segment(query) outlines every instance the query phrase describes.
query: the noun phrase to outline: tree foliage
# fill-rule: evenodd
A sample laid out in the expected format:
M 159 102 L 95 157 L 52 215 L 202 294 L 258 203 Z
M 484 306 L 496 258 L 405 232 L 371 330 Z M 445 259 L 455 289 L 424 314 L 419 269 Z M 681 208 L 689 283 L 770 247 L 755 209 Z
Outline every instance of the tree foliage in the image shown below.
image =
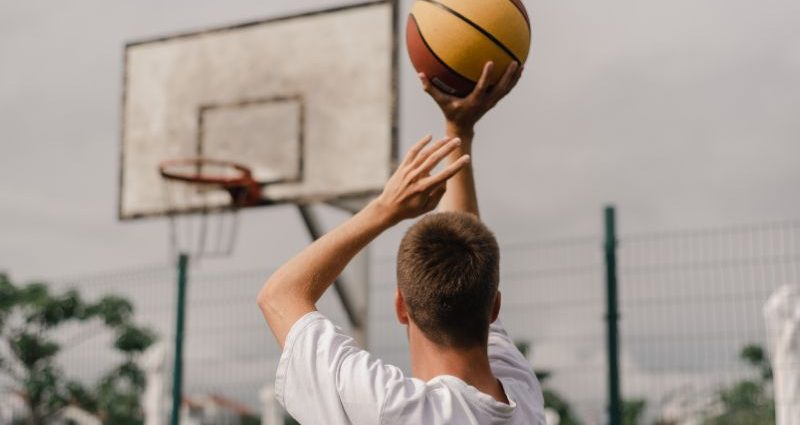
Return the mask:
M 623 400 L 622 407 L 622 421 L 623 425 L 639 425 L 643 423 L 645 411 L 646 413 L 647 404 L 644 399 L 633 399 L 631 400 Z
M 720 390 L 718 395 L 721 406 L 720 412 L 711 414 L 704 425 L 742 424 L 753 425 L 771 425 L 775 423 L 775 408 L 772 393 L 772 370 L 767 356 L 763 348 L 757 345 L 747 345 L 740 353 L 740 359 L 756 372 L 753 378 L 743 380 Z
M 28 408 L 27 425 L 48 424 L 56 414 L 67 405 L 73 404 L 95 414 L 108 424 L 141 424 L 143 416 L 139 406 L 139 397 L 144 388 L 145 376 L 134 360 L 155 341 L 154 332 L 132 323 L 134 309 L 130 302 L 120 296 L 107 296 L 94 303 L 84 301 L 76 290 L 69 290 L 59 294 L 51 293 L 45 283 L 33 283 L 22 286 L 15 285 L 6 274 L 0 274 L 0 372 L 11 381 L 13 391 L 21 396 Z M 68 378 L 56 359 L 63 348 L 56 335 L 66 325 L 96 326 L 99 322 L 115 335 L 113 347 L 124 357 L 122 363 L 108 371 L 94 385 L 88 386 Z

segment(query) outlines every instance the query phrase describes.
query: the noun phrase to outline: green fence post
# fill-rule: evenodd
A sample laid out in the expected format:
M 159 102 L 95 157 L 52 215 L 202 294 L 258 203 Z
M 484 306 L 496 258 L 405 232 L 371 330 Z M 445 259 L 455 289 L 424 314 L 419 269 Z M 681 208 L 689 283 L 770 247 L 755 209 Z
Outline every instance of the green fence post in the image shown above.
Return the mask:
M 617 260 L 616 256 L 617 246 L 615 215 L 615 207 L 607 206 L 604 211 L 605 233 L 604 249 L 606 274 L 606 293 L 607 309 L 606 318 L 607 328 L 608 382 L 609 402 L 608 411 L 609 425 L 622 425 L 622 406 L 619 367 L 619 341 L 618 326 L 619 318 L 617 286 Z
M 178 425 L 180 421 L 180 411 L 182 399 L 183 351 L 185 312 L 187 277 L 187 273 L 189 256 L 184 253 L 180 253 L 178 260 L 178 286 L 176 306 L 177 308 L 174 348 L 174 363 L 173 374 L 172 397 L 171 425 Z

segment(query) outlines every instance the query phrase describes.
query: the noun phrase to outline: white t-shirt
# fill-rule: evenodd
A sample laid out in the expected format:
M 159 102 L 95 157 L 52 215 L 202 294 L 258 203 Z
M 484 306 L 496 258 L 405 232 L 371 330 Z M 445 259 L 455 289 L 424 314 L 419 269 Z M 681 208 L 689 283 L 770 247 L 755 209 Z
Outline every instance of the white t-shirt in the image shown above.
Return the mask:
M 499 402 L 456 377 L 443 374 L 427 382 L 418 379 L 406 377 L 399 368 L 387 364 L 356 346 L 353 339 L 344 333 L 319 312 L 310 312 L 295 323 L 288 334 L 277 371 L 275 387 L 278 400 L 291 415 L 303 425 L 442 425 L 446 424 L 461 425 L 545 425 L 543 398 L 540 386 L 527 361 L 517 349 L 498 321 L 490 327 L 488 350 L 492 371 L 501 382 L 510 404 Z

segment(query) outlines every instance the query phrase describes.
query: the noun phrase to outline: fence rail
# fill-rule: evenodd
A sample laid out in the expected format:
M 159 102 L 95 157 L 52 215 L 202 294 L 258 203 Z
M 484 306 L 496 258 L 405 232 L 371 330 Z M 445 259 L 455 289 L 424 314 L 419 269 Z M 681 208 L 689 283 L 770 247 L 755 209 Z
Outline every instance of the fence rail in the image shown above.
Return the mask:
M 762 309 L 767 298 L 783 284 L 800 284 L 800 220 L 705 229 L 620 235 L 618 248 L 619 264 L 621 383 L 624 400 L 646 400 L 642 423 L 700 417 L 704 409 L 714 404 L 718 394 L 755 373 L 738 356 L 744 346 L 767 344 Z M 602 238 L 584 237 L 544 242 L 521 242 L 501 245 L 503 307 L 501 316 L 513 338 L 530 344 L 533 368 L 551 372 L 544 386 L 556 392 L 571 404 L 576 416 L 585 424 L 603 424 L 606 405 L 605 295 Z M 185 394 L 219 394 L 259 412 L 259 391 L 272 379 L 279 352 L 253 300 L 270 268 L 212 274 L 193 267 L 189 274 L 188 307 L 185 348 Z M 154 328 L 164 342 L 174 339 L 175 270 L 170 264 L 53 280 L 51 285 L 59 291 L 73 286 L 89 299 L 113 292 L 133 300 L 138 320 Z M 395 268 L 393 256 L 372 256 L 370 267 L 369 338 L 372 352 L 408 370 L 407 344 L 403 328 L 395 324 L 392 308 Z M 100 332 L 71 342 L 60 359 L 71 376 L 89 381 L 112 362 L 108 336 Z M 335 297 L 326 295 L 320 308 L 339 324 L 348 323 Z

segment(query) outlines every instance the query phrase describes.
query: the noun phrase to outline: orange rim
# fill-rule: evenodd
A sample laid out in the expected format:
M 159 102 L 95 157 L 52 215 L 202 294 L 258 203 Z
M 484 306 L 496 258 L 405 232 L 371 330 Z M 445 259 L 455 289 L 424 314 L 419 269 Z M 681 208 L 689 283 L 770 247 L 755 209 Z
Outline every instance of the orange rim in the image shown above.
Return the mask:
M 230 161 L 199 157 L 166 160 L 159 163 L 159 171 L 162 177 L 168 180 L 178 181 L 200 185 L 217 185 L 230 193 L 234 206 L 245 206 L 256 205 L 262 201 L 260 184 L 253 179 L 250 168 L 241 164 Z M 201 170 L 203 165 L 210 165 L 227 168 L 236 171 L 239 175 L 232 177 L 205 173 Z M 196 172 L 183 172 L 174 170 L 175 167 L 185 167 L 188 166 L 196 166 Z

